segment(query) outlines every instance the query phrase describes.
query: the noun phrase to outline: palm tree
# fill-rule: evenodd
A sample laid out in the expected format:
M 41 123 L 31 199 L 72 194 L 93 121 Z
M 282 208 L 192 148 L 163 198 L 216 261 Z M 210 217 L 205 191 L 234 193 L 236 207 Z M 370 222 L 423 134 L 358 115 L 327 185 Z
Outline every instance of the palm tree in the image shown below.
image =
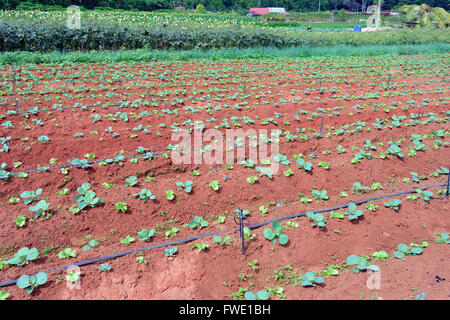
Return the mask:
M 450 15 L 445 9 L 438 7 L 433 8 L 425 4 L 420 5 L 405 5 L 400 7 L 398 11 L 406 16 L 407 21 L 416 22 L 425 27 L 433 26 L 437 28 L 445 28 L 450 22 Z

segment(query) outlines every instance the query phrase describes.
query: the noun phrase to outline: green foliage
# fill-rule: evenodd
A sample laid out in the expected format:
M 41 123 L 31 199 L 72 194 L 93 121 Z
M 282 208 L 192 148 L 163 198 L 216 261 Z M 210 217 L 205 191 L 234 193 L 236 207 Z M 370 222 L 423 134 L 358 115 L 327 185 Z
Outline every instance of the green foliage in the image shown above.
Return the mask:
M 155 229 L 146 230 L 145 228 L 138 232 L 138 239 L 139 241 L 143 241 L 150 242 L 152 237 L 153 237 L 155 233 Z
M 26 289 L 27 294 L 31 294 L 34 290 L 36 288 L 43 285 L 47 282 L 47 274 L 43 272 L 31 276 L 25 275 L 24 275 L 18 278 L 17 282 L 17 286 L 22 289 Z
M 0 290 L 0 301 L 3 301 L 8 299 L 10 295 L 10 293 L 5 290 Z
M 39 188 L 35 191 L 25 191 L 21 193 L 20 197 L 23 199 L 24 199 L 24 203 L 27 205 L 35 201 L 39 200 L 39 196 L 42 192 L 42 188 Z
M 99 270 L 103 271 L 104 272 L 110 271 L 112 268 L 108 263 L 104 263 L 99 266 Z
M 351 255 L 347 258 L 346 262 L 350 265 L 354 266 L 352 270 L 356 273 L 358 273 L 361 271 L 371 270 L 374 271 L 379 271 L 379 267 L 375 265 L 370 265 L 366 258 L 357 256 L 358 255 Z
M 230 239 L 231 238 L 227 236 L 222 239 L 223 238 L 219 236 L 215 236 L 213 239 L 213 241 L 222 246 L 232 245 L 230 244 L 232 244 Z
M 126 203 L 124 202 L 118 202 L 115 204 L 115 208 L 117 211 L 125 213 L 128 209 L 128 207 Z
M 66 248 L 58 253 L 58 257 L 62 259 L 71 258 L 69 257 L 75 258 L 77 255 L 76 251 L 75 251 L 70 248 Z
M 409 255 L 417 255 L 421 254 L 423 250 L 422 249 L 421 247 L 413 246 L 413 245 L 409 247 L 407 245 L 403 244 L 399 244 L 398 246 L 398 250 L 394 252 L 394 256 L 399 259 Z
M 165 256 L 170 257 L 174 257 L 176 254 L 178 250 L 178 248 L 176 247 L 172 247 L 170 248 L 165 248 Z
M 322 284 L 323 282 L 323 278 L 321 277 L 315 276 L 317 275 L 313 272 L 306 272 L 305 275 L 304 275 L 300 278 L 302 282 L 301 283 L 302 286 L 305 287 L 311 286 L 315 287 L 317 283 L 318 284 Z
M 135 240 L 135 238 L 129 235 L 127 235 L 126 238 L 122 238 L 120 239 L 120 243 L 127 245 L 129 245 L 129 244 L 134 242 Z
M 299 158 L 296 160 L 298 168 L 304 169 L 304 170 L 309 172 L 310 171 L 312 170 L 312 163 L 310 162 L 305 161 L 303 158 Z
M 208 226 L 210 224 L 206 221 L 204 221 L 202 217 L 196 216 L 188 223 L 188 225 L 191 229 L 198 228 L 201 230 L 203 228 Z
M 390 199 L 388 202 L 384 202 L 385 207 L 395 209 L 393 210 L 398 211 L 399 209 L 400 203 L 401 205 L 401 200 L 399 199 Z
M 361 210 L 356 210 L 356 206 L 354 203 L 350 203 L 348 206 L 348 210 L 343 213 L 348 216 L 349 220 L 358 220 L 359 217 L 363 215 L 363 211 Z
M 132 195 L 137 198 L 145 203 L 149 200 L 153 200 L 157 197 L 154 195 L 153 195 L 151 191 L 144 188 L 142 189 L 141 189 L 140 193 L 136 193 Z
M 263 234 L 265 238 L 275 244 L 278 237 L 278 239 L 280 244 L 285 246 L 288 242 L 288 235 L 282 232 L 283 228 L 280 222 L 279 221 L 275 221 L 273 222 L 272 223 L 272 227 L 273 229 L 268 228 L 263 231 Z
M 314 226 L 318 226 L 320 228 L 324 228 L 326 225 L 326 220 L 323 215 L 319 213 L 308 212 L 307 211 L 306 216 L 312 219 L 311 226 L 316 227 Z
M 268 300 L 269 298 L 269 293 L 265 290 L 261 290 L 253 294 L 252 292 L 248 291 L 245 292 L 244 296 L 246 300 Z
M 197 250 L 198 252 L 205 251 L 209 248 L 209 245 L 203 242 L 202 243 L 198 243 L 194 242 L 192 245 L 193 249 Z
M 83 185 L 78 188 L 77 189 L 77 190 L 79 194 L 75 197 L 75 201 L 79 203 L 78 205 L 78 209 L 82 210 L 87 207 L 94 207 L 103 203 L 103 200 L 100 199 L 96 197 L 96 193 L 94 191 L 90 190 L 90 184 L 88 183 L 84 183 Z
M 166 196 L 167 200 L 171 201 L 175 199 L 175 195 L 173 191 L 174 190 L 167 190 L 166 192 Z
M 215 180 L 213 180 L 213 181 L 209 183 L 209 185 L 214 191 L 218 191 L 221 187 L 219 183 L 219 181 Z
M 34 206 L 29 207 L 29 210 L 33 212 L 36 212 L 35 215 L 36 220 L 38 218 L 42 215 L 46 215 L 46 211 L 49 207 L 50 204 L 48 203 L 44 200 L 41 200 Z
M 187 194 L 191 193 L 193 189 L 192 184 L 193 186 L 193 182 L 191 181 L 187 181 L 185 182 L 176 182 L 176 186 L 177 185 L 179 190 L 184 190 Z
M 328 197 L 327 192 L 326 190 L 320 190 L 322 191 L 317 190 L 313 190 L 312 193 L 312 194 L 316 199 L 327 200 L 329 199 L 329 195 Z
M 34 248 L 30 249 L 26 247 L 23 247 L 10 259 L 6 261 L 6 264 L 13 266 L 23 266 L 36 259 L 39 255 L 38 249 Z
M 435 241 L 438 243 L 443 243 L 450 244 L 450 237 L 449 233 L 440 233 L 438 237 Z

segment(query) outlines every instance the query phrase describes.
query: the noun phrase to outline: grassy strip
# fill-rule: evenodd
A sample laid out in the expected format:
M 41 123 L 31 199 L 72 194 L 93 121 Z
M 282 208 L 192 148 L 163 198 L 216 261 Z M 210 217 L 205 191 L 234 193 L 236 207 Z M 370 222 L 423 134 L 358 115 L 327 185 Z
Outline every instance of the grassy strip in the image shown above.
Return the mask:
M 292 47 L 279 49 L 271 47 L 248 48 L 244 49 L 231 48 L 203 50 L 147 50 L 143 49 L 135 50 L 103 51 L 77 52 L 66 53 L 54 52 L 49 53 L 29 52 L 10 52 L 0 53 L 0 64 L 5 65 L 19 63 L 17 64 L 30 63 L 90 63 L 113 62 L 137 62 L 158 60 L 183 61 L 202 59 L 211 59 L 215 60 L 228 59 L 253 59 L 284 58 L 312 57 L 321 56 L 364 56 L 387 55 L 407 55 L 425 53 L 439 53 L 450 52 L 450 43 L 431 43 L 433 44 L 409 45 L 379 45 L 359 47 L 345 45 L 329 47 Z

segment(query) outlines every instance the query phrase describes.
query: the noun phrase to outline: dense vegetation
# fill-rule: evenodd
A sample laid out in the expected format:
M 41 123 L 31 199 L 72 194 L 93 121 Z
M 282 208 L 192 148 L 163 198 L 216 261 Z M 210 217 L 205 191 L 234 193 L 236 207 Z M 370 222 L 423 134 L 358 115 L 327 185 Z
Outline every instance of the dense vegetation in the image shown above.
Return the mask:
M 365 10 L 367 6 L 372 4 L 373 0 L 266 0 L 28 0 L 24 1 L 20 0 L 0 0 L 0 8 L 9 9 L 27 9 L 32 7 L 36 8 L 55 9 L 59 7 L 66 7 L 70 5 L 78 5 L 88 9 L 92 9 L 97 7 L 131 10 L 129 9 L 144 10 L 170 9 L 179 6 L 183 6 L 190 9 L 194 8 L 199 4 L 203 4 L 209 10 L 214 11 L 247 10 L 251 7 L 284 7 L 288 10 L 293 11 L 318 11 L 320 2 L 320 11 L 338 10 L 343 9 L 353 11 L 358 11 Z M 433 7 L 442 7 L 448 10 L 448 0 L 383 0 L 383 10 L 389 10 L 399 5 L 427 4 Z
M 80 29 L 69 29 L 66 24 L 67 16 L 64 12 L 26 12 L 10 11 L 0 13 L 0 51 L 61 51 L 139 49 L 145 48 L 156 49 L 202 49 L 231 47 L 240 48 L 270 46 L 278 48 L 304 45 L 313 47 L 341 45 L 350 45 L 354 46 L 400 44 L 449 43 L 447 30 L 430 30 L 426 32 L 407 30 L 384 31 L 381 37 L 379 32 L 362 33 L 346 32 L 310 32 L 282 27 L 275 29 L 258 25 L 251 19 L 246 17 L 238 18 L 228 16 L 201 14 L 184 14 L 176 15 L 165 13 L 118 13 L 89 11 L 83 13 Z

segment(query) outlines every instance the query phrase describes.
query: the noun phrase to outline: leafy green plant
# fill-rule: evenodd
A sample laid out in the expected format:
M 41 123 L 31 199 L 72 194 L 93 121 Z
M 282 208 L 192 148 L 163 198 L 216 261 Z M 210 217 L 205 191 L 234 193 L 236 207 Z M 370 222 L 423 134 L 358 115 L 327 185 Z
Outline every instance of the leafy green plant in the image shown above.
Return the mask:
M 99 266 L 99 270 L 103 271 L 104 272 L 110 271 L 112 268 L 108 263 L 104 263 Z
M 218 245 L 225 246 L 230 245 L 232 244 L 230 238 L 231 237 L 227 237 L 229 236 L 223 238 L 219 236 L 215 236 L 213 239 L 213 241 L 217 243 Z
M 179 232 L 179 228 L 175 227 L 172 227 L 170 230 L 166 231 L 165 236 L 168 237 L 173 237 Z
M 100 243 L 100 242 L 94 239 L 91 239 L 88 244 L 87 244 L 83 246 L 83 250 L 87 251 L 91 249 L 96 248 Z
M 206 221 L 204 221 L 202 217 L 196 216 L 188 223 L 188 225 L 191 229 L 198 228 L 201 230 L 203 228 L 208 226 L 210 224 Z
M 205 251 L 209 248 L 209 245 L 203 242 L 202 243 L 198 243 L 194 242 L 192 245 L 193 249 L 197 250 L 198 252 Z
M 312 192 L 313 197 L 315 197 L 317 199 L 328 200 L 329 198 L 328 194 L 327 196 L 327 191 L 325 190 L 320 190 L 322 191 L 316 190 L 314 189 Z
M 20 196 L 23 200 L 24 198 L 24 203 L 27 205 L 35 201 L 39 200 L 39 194 L 40 196 L 42 192 L 42 188 L 39 188 L 35 191 L 25 191 L 20 194 Z
M 348 216 L 349 220 L 358 220 L 359 217 L 363 215 L 363 211 L 361 210 L 356 210 L 356 206 L 354 203 L 350 203 L 348 206 L 348 210 L 343 213 Z
M 449 233 L 440 233 L 437 239 L 435 240 L 437 243 L 450 244 L 450 237 Z
M 178 249 L 177 247 L 172 247 L 170 248 L 165 248 L 165 256 L 170 257 L 175 257 L 176 253 L 177 253 Z
M 119 212 L 125 213 L 128 209 L 128 207 L 126 203 L 124 202 L 117 202 L 115 205 L 115 209 Z
M 33 212 L 35 212 L 35 217 L 36 219 L 40 217 L 42 215 L 47 215 L 46 211 L 49 207 L 51 205 L 44 200 L 41 200 L 34 206 L 29 207 L 29 210 Z
M 370 270 L 375 271 L 379 271 L 379 267 L 378 266 L 369 264 L 368 260 L 364 257 L 360 257 L 356 255 L 351 255 L 347 258 L 346 262 L 350 265 L 354 266 L 352 270 L 356 273 L 358 273 L 361 271 L 365 271 Z
M 252 260 L 254 261 L 248 262 L 248 266 L 252 268 L 252 269 L 256 271 L 257 270 L 259 269 L 258 262 L 258 260 L 256 259 Z
M 385 207 L 395 209 L 393 210 L 398 211 L 399 209 L 400 203 L 401 205 L 401 200 L 399 199 L 390 199 L 388 202 L 384 202 Z
M 258 177 L 254 176 L 249 176 L 251 177 L 247 177 L 246 181 L 250 184 L 254 184 L 257 180 L 258 182 Z
M 313 227 L 317 226 L 320 228 L 324 228 L 326 225 L 326 220 L 323 215 L 319 213 L 308 212 L 307 211 L 306 216 L 312 219 L 311 226 Z
M 373 259 L 376 260 L 380 260 L 384 261 L 387 260 L 388 256 L 389 256 L 387 252 L 385 251 L 377 251 L 372 254 Z
M 171 201 L 175 198 L 175 194 L 174 194 L 173 190 L 167 190 L 166 192 L 166 196 L 167 200 Z
M 354 184 L 353 182 L 353 190 L 356 192 L 361 193 L 365 193 L 363 192 L 367 191 L 371 189 L 369 187 L 365 187 L 360 184 L 359 182 L 355 182 Z
M 27 264 L 31 261 L 36 260 L 39 255 L 38 249 L 34 248 L 30 249 L 26 247 L 22 247 L 24 248 L 19 249 L 17 253 L 10 259 L 6 261 L 6 264 L 13 266 L 23 266 Z
M 213 180 L 213 181 L 209 183 L 209 185 L 214 191 L 218 191 L 221 187 L 219 183 L 219 181 L 215 180 Z
M 16 226 L 20 228 L 24 226 L 26 222 L 27 218 L 24 216 L 19 215 L 14 221 L 16 224 Z
M 429 202 L 430 198 L 433 196 L 433 192 L 431 191 L 426 191 L 419 189 L 414 190 L 417 192 L 419 198 L 423 199 L 425 202 Z
M 248 300 L 252 301 L 253 300 L 268 300 L 269 298 L 269 293 L 265 290 L 260 290 L 259 292 L 253 293 L 249 291 L 246 291 L 244 295 L 245 299 Z
M 191 181 L 187 181 L 185 182 L 176 182 L 176 186 L 177 185 L 179 190 L 184 190 L 187 194 L 191 193 L 193 189 L 192 184 L 193 186 L 193 182 Z
M 77 188 L 77 190 L 79 194 L 75 197 L 75 201 L 78 202 L 78 209 L 82 210 L 87 207 L 94 207 L 98 205 L 103 203 L 103 200 L 100 199 L 96 197 L 96 193 L 94 191 L 90 190 L 90 184 L 88 183 L 84 183 L 81 187 Z
M 127 245 L 129 245 L 129 244 L 134 242 L 135 240 L 135 238 L 129 235 L 128 234 L 125 238 L 121 238 L 120 241 L 120 243 Z
M 65 278 L 66 280 L 67 281 L 71 283 L 75 283 L 79 281 L 81 275 L 81 271 L 72 271 L 68 274 L 67 274 Z
M 326 170 L 329 170 L 330 166 L 329 162 L 320 162 L 319 161 L 318 166 L 321 167 Z
M 138 240 L 141 241 L 145 241 L 150 242 L 152 237 L 155 235 L 155 229 L 146 230 L 145 228 L 138 232 Z
M 279 221 L 275 221 L 271 224 L 273 229 L 268 228 L 263 231 L 263 234 L 265 238 L 273 243 L 276 243 L 277 237 L 278 239 L 280 244 L 285 246 L 288 242 L 288 235 L 282 232 L 283 228 L 280 222 Z
M 312 169 L 312 163 L 310 162 L 305 161 L 303 158 L 299 158 L 295 161 L 297 162 L 297 167 L 305 170 L 306 171 L 311 171 Z
M 131 176 L 126 179 L 126 183 L 123 185 L 127 186 L 131 186 L 132 187 L 137 185 L 138 184 L 137 177 L 135 176 Z
M 133 194 L 134 197 L 138 198 L 138 199 L 143 201 L 144 203 L 148 201 L 149 200 L 153 200 L 157 197 L 154 195 L 153 195 L 151 191 L 144 188 L 138 193 Z
M 301 283 L 301 284 L 303 287 L 314 286 L 315 288 L 316 284 L 322 284 L 324 280 L 322 277 L 318 277 L 314 272 L 306 272 L 305 275 L 301 276 L 300 278 L 302 282 Z
M 250 242 L 251 241 L 256 238 L 256 234 L 252 234 L 250 228 L 244 227 L 244 236 L 246 240 Z
M 48 278 L 46 273 L 42 272 L 41 272 L 31 276 L 25 275 L 22 276 L 17 279 L 17 286 L 22 289 L 26 289 L 26 293 L 31 294 L 34 290 L 34 289 L 45 284 L 46 283 Z
M 399 259 L 400 259 L 406 256 L 413 255 L 418 255 L 422 253 L 423 249 L 420 247 L 412 247 L 414 246 L 408 247 L 407 245 L 403 244 L 399 244 L 398 246 L 398 250 L 394 252 L 394 256 Z
M 0 290 L 0 301 L 3 301 L 8 299 L 10 295 L 10 293 L 5 290 Z
M 77 255 L 76 251 L 75 251 L 70 248 L 66 248 L 58 253 L 58 257 L 62 259 L 71 258 L 69 257 L 75 258 Z

